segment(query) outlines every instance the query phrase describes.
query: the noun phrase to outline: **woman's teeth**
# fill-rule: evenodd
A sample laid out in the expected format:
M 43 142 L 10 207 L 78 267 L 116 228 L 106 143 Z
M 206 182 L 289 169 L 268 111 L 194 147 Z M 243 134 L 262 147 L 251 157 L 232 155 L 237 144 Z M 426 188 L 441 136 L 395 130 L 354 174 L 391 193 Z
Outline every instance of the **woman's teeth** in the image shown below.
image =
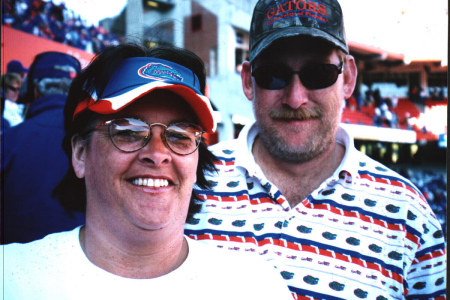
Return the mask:
M 168 180 L 164 179 L 158 179 L 144 178 L 140 178 L 138 179 L 134 179 L 132 182 L 133 184 L 141 186 L 156 187 L 165 187 L 169 185 L 169 184 Z

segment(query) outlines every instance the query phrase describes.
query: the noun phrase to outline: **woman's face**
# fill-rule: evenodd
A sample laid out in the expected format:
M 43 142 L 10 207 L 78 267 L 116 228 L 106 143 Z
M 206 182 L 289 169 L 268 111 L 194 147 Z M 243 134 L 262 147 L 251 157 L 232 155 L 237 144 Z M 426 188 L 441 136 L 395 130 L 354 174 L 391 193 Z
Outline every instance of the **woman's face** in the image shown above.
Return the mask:
M 189 205 L 193 186 L 196 181 L 196 173 L 199 156 L 198 151 L 185 156 L 178 155 L 165 146 L 161 138 L 165 127 L 159 126 L 152 126 L 152 138 L 143 148 L 135 152 L 127 153 L 118 150 L 111 142 L 107 126 L 102 126 L 95 130 L 89 143 L 74 139 L 72 144 L 73 150 L 73 163 L 76 174 L 80 178 L 85 178 L 87 194 L 87 208 L 86 212 L 87 224 L 90 219 L 101 220 L 106 226 L 118 226 L 122 229 L 138 228 L 144 230 L 158 230 L 166 228 L 183 228 Z M 150 93 L 116 114 L 103 116 L 99 124 L 109 120 L 120 118 L 133 118 L 141 120 L 149 124 L 160 123 L 167 125 L 178 122 L 194 123 L 195 116 L 188 104 L 180 97 L 170 92 L 162 90 Z M 151 180 L 155 182 L 154 186 L 145 186 L 144 182 Z

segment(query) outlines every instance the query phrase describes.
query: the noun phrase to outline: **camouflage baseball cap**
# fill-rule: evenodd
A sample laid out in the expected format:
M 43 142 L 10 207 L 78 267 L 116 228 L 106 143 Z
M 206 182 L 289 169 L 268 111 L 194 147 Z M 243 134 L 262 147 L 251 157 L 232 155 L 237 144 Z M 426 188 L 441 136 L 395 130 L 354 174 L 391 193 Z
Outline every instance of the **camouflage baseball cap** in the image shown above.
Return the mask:
M 262 50 L 266 49 L 270 45 L 277 39 L 299 35 L 307 35 L 324 39 L 338 47 L 345 53 L 349 53 L 345 35 L 343 16 L 340 4 L 335 0 L 259 0 L 256 5 L 253 14 L 250 31 L 250 61 L 254 60 Z

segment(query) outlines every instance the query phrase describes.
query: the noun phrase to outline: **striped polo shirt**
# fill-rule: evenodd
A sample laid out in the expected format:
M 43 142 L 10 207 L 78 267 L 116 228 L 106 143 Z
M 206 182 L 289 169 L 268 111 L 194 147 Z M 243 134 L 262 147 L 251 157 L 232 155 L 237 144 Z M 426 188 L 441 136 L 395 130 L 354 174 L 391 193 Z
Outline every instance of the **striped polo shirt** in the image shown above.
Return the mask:
M 345 146 L 345 156 L 336 171 L 305 199 L 294 207 L 290 207 L 289 203 L 276 186 L 267 180 L 252 156 L 251 148 L 259 130 L 252 124 L 244 128 L 237 139 L 217 144 L 209 147 L 220 160 L 215 164 L 219 173 L 209 175 L 208 180 L 215 186 L 209 191 L 194 189 L 203 201 L 202 212 L 187 220 L 184 232 L 191 238 L 217 247 L 226 251 L 246 252 L 263 257 L 274 265 L 285 280 L 294 299 L 377 299 L 445 299 L 446 287 L 446 247 L 441 226 L 421 193 L 410 181 L 358 151 L 354 147 L 353 140 L 343 128 L 339 129 L 337 142 Z

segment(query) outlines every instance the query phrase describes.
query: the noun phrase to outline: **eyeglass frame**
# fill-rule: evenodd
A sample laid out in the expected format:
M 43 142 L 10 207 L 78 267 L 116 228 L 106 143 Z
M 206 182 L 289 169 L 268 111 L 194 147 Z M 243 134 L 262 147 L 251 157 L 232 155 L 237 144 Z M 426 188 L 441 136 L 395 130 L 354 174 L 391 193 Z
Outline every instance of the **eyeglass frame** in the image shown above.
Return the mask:
M 334 64 L 323 64 L 317 63 L 320 65 L 331 65 L 336 67 L 338 72 L 336 78 L 333 83 L 327 86 L 315 89 L 310 89 L 305 86 L 306 89 L 311 90 L 317 90 L 327 88 L 335 84 L 341 73 L 342 75 L 344 68 L 344 61 L 340 61 L 339 66 L 338 66 Z M 291 82 L 294 75 L 296 74 L 299 78 L 299 79 L 303 86 L 303 83 L 300 77 L 300 73 L 303 71 L 304 67 L 297 71 L 290 69 L 290 73 L 291 75 L 290 79 L 286 84 L 286 85 L 278 89 L 271 89 L 265 88 L 261 86 L 256 82 L 260 88 L 268 90 L 279 90 L 283 89 L 288 86 Z M 251 76 L 255 78 L 255 82 L 257 80 L 256 79 L 254 75 L 255 73 L 262 66 L 255 68 L 254 64 L 251 64 L 250 68 L 251 66 L 250 72 Z
M 106 121 L 98 125 L 92 129 L 87 131 L 86 134 L 90 133 L 101 127 L 108 125 L 108 134 L 111 141 L 115 148 L 125 153 L 132 153 L 140 150 L 146 146 L 150 140 L 152 135 L 152 127 L 155 125 L 164 127 L 164 132 L 160 135 L 164 145 L 174 153 L 178 155 L 184 156 L 189 155 L 195 152 L 198 148 L 202 140 L 203 134 L 207 131 L 205 131 L 198 125 L 192 123 L 184 122 L 179 122 L 167 125 L 160 123 L 155 123 L 149 124 L 146 122 L 136 118 L 129 118 L 123 117 L 125 118 L 119 118 Z M 111 135 L 110 125 L 115 121 L 121 119 L 131 119 L 140 121 L 148 125 L 150 134 L 145 137 L 146 140 L 141 147 L 135 150 L 130 151 L 126 151 L 121 149 L 115 144 Z M 201 129 L 199 134 L 198 143 L 196 143 L 196 148 L 191 152 L 186 154 L 182 154 L 177 152 L 170 147 L 166 139 L 166 129 L 169 127 L 178 124 L 186 124 L 193 125 Z

